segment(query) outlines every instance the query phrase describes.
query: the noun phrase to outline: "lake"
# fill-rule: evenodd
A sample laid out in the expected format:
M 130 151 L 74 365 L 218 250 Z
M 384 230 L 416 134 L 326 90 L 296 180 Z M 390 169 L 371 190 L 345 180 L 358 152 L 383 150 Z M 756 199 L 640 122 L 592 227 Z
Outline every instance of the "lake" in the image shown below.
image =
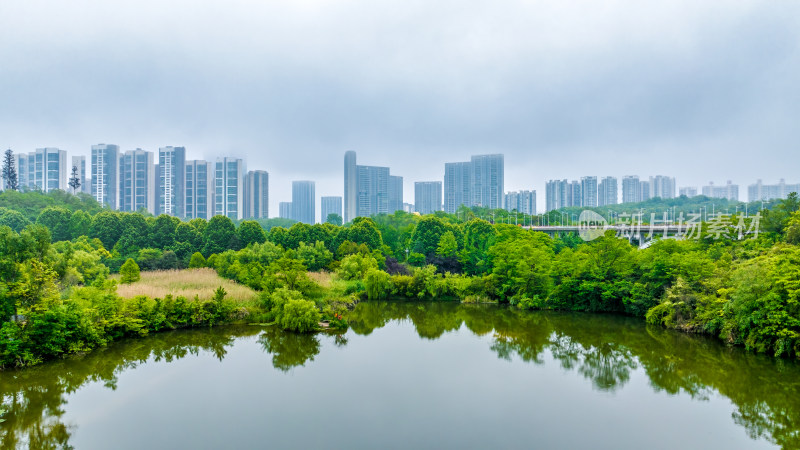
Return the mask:
M 442 303 L 366 302 L 350 313 L 351 329 L 341 334 L 300 335 L 260 326 L 235 326 L 168 332 L 119 342 L 87 355 L 52 362 L 26 370 L 0 372 L 0 394 L 9 411 L 0 427 L 2 448 L 150 449 L 169 448 L 594 448 L 800 448 L 800 365 L 794 361 L 756 355 L 707 339 L 643 325 L 642 320 L 609 315 L 520 311 L 497 306 Z

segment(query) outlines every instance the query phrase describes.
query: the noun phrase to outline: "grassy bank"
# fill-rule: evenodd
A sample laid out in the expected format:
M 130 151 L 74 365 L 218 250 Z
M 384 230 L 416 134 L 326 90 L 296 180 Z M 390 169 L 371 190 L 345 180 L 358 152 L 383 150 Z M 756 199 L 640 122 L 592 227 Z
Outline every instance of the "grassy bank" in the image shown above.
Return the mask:
M 120 284 L 117 288 L 117 293 L 121 298 L 129 299 L 139 296 L 143 296 L 151 298 L 163 298 L 170 294 L 174 297 L 182 296 L 188 299 L 198 299 L 202 301 L 208 301 L 213 298 L 216 290 L 221 286 L 227 293 L 227 297 L 235 302 L 248 303 L 255 301 L 258 295 L 254 290 L 237 282 L 220 277 L 213 269 L 205 268 L 182 270 L 167 270 L 142 272 L 140 281 L 129 284 Z M 121 276 L 113 275 L 110 279 L 118 281 Z

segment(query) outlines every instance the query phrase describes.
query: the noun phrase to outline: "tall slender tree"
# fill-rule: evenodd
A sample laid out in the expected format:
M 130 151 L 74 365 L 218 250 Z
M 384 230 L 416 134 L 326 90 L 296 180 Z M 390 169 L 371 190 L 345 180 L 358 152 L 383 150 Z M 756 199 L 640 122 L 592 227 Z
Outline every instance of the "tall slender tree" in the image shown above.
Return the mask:
M 81 181 L 78 175 L 78 170 L 77 166 L 73 166 L 72 169 L 71 174 L 68 185 L 72 188 L 73 194 L 75 194 L 77 190 L 81 185 Z
M 18 190 L 18 182 L 17 171 L 14 162 L 13 153 L 11 149 L 7 149 L 4 154 L 2 170 L 2 176 L 5 189 Z

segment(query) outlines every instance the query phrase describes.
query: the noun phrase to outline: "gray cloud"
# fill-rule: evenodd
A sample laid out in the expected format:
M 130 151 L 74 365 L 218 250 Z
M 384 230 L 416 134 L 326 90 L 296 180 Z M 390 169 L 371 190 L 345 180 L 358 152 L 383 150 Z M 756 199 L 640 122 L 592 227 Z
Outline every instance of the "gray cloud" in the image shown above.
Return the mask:
M 406 199 L 413 198 L 413 181 L 443 178 L 443 163 L 486 151 L 506 153 L 506 189 L 537 188 L 542 208 L 545 179 L 587 175 L 668 174 L 677 176 L 679 185 L 696 185 L 730 178 L 744 186 L 758 178 L 800 180 L 797 119 L 800 115 L 800 2 L 794 0 L 722 2 L 536 1 L 365 2 L 361 0 L 272 2 L 243 1 L 111 2 L 80 0 L 71 2 L 6 0 L 0 7 L 0 141 L 20 152 L 47 145 L 86 155 L 92 143 L 113 142 L 127 148 L 185 145 L 191 157 L 246 156 L 249 168 L 264 168 L 271 172 L 271 210 L 277 214 L 277 202 L 288 199 L 291 179 L 316 179 L 318 195 L 341 195 L 343 151 L 354 149 L 365 164 L 387 165 L 406 178 Z

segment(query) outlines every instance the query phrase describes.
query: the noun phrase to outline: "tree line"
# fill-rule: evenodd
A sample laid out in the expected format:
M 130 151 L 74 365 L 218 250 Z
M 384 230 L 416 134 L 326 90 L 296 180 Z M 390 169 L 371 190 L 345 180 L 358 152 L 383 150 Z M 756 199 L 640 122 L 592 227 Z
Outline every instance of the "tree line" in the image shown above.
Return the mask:
M 0 350 L 0 366 L 24 365 L 61 354 L 101 345 L 109 339 L 163 329 L 215 323 L 241 317 L 260 322 L 273 322 L 286 329 L 309 332 L 322 319 L 334 326 L 346 326 L 347 309 L 360 299 L 452 299 L 470 302 L 499 302 L 523 309 L 552 309 L 627 314 L 664 326 L 717 336 L 724 341 L 775 355 L 800 356 L 800 313 L 797 300 L 800 295 L 800 202 L 795 194 L 764 213 L 763 232 L 756 240 L 712 240 L 707 233 L 697 240 L 661 240 L 642 250 L 610 234 L 587 244 L 571 235 L 554 238 L 518 226 L 492 223 L 470 215 L 437 214 L 422 216 L 402 213 L 357 219 L 345 225 L 296 223 L 288 227 L 274 226 L 267 231 L 256 220 L 237 223 L 223 216 L 185 221 L 165 215 L 157 217 L 99 209 L 84 197 L 67 195 L 38 211 L 31 221 L 33 208 L 25 202 L 42 202 L 42 193 L 13 193 L 16 203 L 4 202 L 0 214 L 0 306 L 4 337 Z M 191 299 L 119 299 L 108 276 L 130 259 L 142 270 L 206 267 L 262 292 L 255 304 L 238 306 L 221 295 L 217 302 L 196 302 Z

